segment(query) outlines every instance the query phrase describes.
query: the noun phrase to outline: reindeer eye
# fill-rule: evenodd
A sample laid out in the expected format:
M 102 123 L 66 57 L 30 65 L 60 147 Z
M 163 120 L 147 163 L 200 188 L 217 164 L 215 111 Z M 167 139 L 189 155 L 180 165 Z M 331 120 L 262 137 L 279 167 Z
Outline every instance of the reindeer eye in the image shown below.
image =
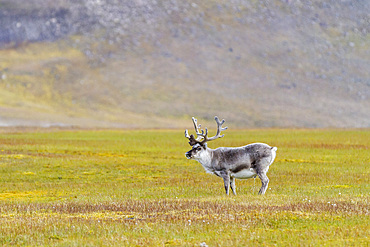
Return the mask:
M 201 147 L 199 147 L 198 146 L 197 151 L 200 151 L 201 149 Z

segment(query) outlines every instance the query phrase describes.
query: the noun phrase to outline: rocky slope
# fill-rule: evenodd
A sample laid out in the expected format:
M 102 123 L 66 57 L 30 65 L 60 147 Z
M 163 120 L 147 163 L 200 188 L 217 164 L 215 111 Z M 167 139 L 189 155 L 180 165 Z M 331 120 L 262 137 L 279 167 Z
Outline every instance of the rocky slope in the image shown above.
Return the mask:
M 34 0 L 25 2 L 8 0 L 0 2 L 0 124 L 48 125 L 53 124 L 98 127 L 186 127 L 192 115 L 210 122 L 215 114 L 227 119 L 230 126 L 241 127 L 370 127 L 370 42 L 369 33 L 370 5 L 368 1 L 240 1 L 234 0 L 225 2 L 212 0 L 187 2 L 178 0 L 166 1 L 120 1 L 114 0 L 48 1 Z

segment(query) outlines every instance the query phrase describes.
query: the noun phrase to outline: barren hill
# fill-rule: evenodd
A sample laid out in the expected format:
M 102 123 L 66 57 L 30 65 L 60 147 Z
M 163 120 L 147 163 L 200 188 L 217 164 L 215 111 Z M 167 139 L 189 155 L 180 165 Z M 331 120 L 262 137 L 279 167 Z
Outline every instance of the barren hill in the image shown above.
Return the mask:
M 196 116 L 207 123 L 216 115 L 226 119 L 229 126 L 240 127 L 370 127 L 370 2 L 365 0 L 301 1 L 241 1 L 237 0 L 225 1 L 208 0 L 204 1 L 158 0 L 147 1 L 137 0 L 127 1 L 105 0 L 56 1 L 32 0 L 2 0 L 0 7 L 0 126 L 9 125 L 75 125 L 84 127 L 171 128 L 189 126 L 190 116 Z

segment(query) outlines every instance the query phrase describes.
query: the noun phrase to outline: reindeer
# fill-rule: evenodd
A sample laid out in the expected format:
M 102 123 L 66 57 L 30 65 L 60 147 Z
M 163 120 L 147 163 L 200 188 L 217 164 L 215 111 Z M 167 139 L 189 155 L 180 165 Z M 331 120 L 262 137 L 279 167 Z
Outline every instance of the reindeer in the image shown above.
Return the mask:
M 225 120 L 220 121 L 216 115 L 215 120 L 217 124 L 217 131 L 216 135 L 212 137 L 208 137 L 208 129 L 202 130 L 200 125 L 197 124 L 197 119 L 192 118 L 197 137 L 196 139 L 193 134 L 189 136 L 188 130 L 185 130 L 185 137 L 189 139 L 189 143 L 192 149 L 185 154 L 186 158 L 197 160 L 203 166 L 207 173 L 211 173 L 223 178 L 226 194 L 229 195 L 229 188 L 231 187 L 233 194 L 236 196 L 235 179 L 246 179 L 259 177 L 262 183 L 259 194 L 265 194 L 268 187 L 269 180 L 266 174 L 270 166 L 273 162 L 276 156 L 277 147 L 270 147 L 269 145 L 262 143 L 255 143 L 240 147 L 220 147 L 216 149 L 207 148 L 207 142 L 223 137 L 225 135 L 221 135 L 221 131 L 226 130 L 228 127 L 221 127 Z

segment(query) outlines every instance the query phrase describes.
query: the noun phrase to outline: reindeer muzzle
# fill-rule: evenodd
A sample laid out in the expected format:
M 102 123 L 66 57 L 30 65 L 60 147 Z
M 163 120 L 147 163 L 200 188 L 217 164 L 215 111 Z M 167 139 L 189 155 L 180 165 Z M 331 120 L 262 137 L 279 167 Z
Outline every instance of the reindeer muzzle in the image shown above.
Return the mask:
M 191 159 L 192 158 L 191 153 L 191 151 L 187 152 L 186 151 L 185 155 L 187 159 Z

